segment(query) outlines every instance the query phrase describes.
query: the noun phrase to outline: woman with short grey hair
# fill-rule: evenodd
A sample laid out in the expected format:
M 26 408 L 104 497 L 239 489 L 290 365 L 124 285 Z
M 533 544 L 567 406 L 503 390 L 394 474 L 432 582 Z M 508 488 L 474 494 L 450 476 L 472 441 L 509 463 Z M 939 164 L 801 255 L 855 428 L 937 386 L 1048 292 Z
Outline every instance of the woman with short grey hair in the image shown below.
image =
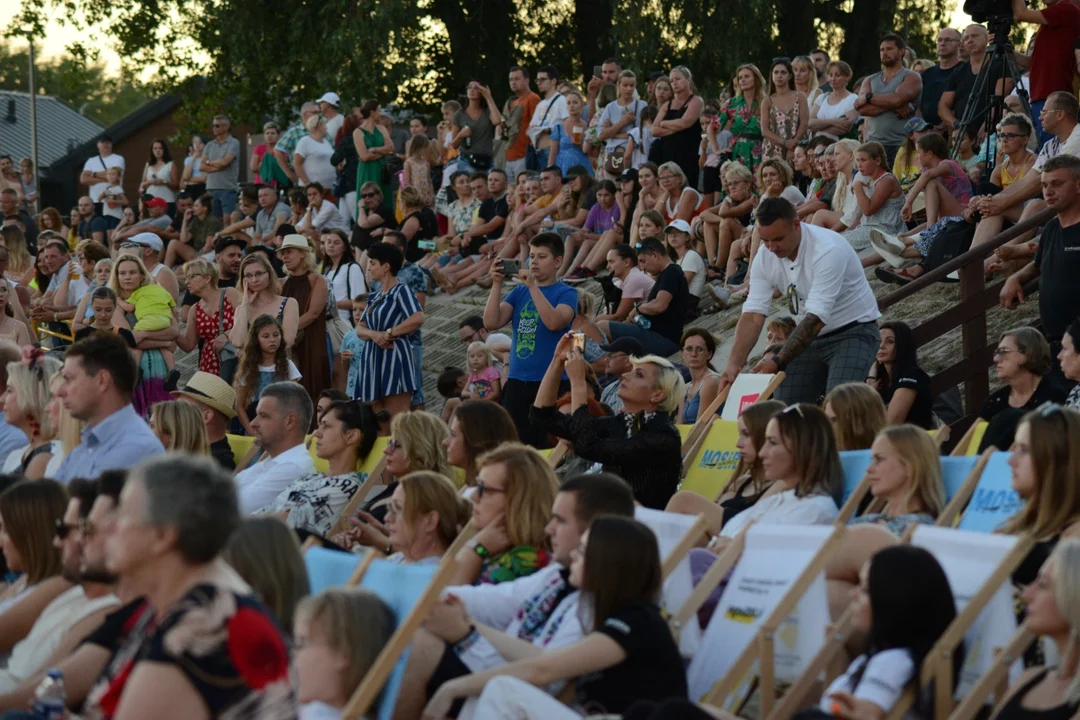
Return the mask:
M 110 703 L 109 716 L 209 718 L 236 713 L 255 717 L 287 715 L 296 706 L 289 680 L 289 652 L 280 628 L 251 590 L 219 557 L 240 521 L 235 484 L 231 476 L 210 459 L 170 453 L 136 465 L 122 491 L 114 522 L 106 526 L 106 565 L 132 597 L 144 597 L 145 606 L 133 608 L 132 629 L 113 654 L 112 661 L 87 695 L 87 715 L 103 714 L 103 704 Z

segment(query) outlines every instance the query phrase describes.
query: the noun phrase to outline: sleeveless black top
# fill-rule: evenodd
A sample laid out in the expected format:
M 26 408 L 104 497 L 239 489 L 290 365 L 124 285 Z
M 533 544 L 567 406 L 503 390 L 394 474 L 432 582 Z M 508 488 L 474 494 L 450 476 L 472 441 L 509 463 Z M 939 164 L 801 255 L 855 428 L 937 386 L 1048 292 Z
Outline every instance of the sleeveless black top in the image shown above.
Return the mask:
M 698 164 L 698 152 L 701 141 L 701 132 L 699 124 L 695 123 L 688 127 L 663 138 L 662 155 L 664 161 L 672 161 L 679 165 L 687 178 L 686 187 L 697 188 L 699 171 Z M 687 107 L 697 95 L 692 95 L 681 107 L 677 109 L 670 105 L 663 120 L 677 120 L 682 118 L 685 114 Z
M 1080 703 L 1067 703 L 1045 710 L 1036 710 L 1022 707 L 1022 701 L 1029 691 L 1037 685 L 1046 675 L 1050 668 L 1045 668 L 1040 672 L 1036 673 L 1008 702 L 997 716 L 997 720 L 1070 720 L 1080 707 Z
M 741 512 L 753 506 L 761 497 L 765 491 L 749 495 L 743 495 L 743 491 L 753 482 L 751 476 L 745 476 L 745 481 L 736 488 L 734 496 L 720 503 L 720 506 L 723 510 L 723 516 L 722 520 L 723 524 L 727 524 L 730 519 Z

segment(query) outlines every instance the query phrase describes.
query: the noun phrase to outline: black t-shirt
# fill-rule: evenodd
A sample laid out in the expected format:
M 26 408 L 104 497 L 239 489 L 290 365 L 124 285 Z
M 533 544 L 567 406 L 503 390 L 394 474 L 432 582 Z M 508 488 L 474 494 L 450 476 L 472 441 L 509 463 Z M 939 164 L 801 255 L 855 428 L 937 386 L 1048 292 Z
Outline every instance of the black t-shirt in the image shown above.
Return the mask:
M 650 330 L 678 343 L 682 334 L 689 294 L 688 283 L 681 267 L 674 263 L 670 263 L 659 275 L 648 296 L 648 301 L 652 301 L 662 289 L 673 295 L 668 307 L 663 313 L 657 315 L 647 315 L 651 323 Z
M 946 89 L 949 79 L 960 65 L 959 64 L 945 70 L 937 64 L 921 72 L 922 82 L 922 89 L 919 103 L 924 119 L 932 126 L 938 125 L 941 121 L 938 111 L 938 104 Z
M 382 228 L 390 230 L 397 229 L 396 216 L 394 210 L 384 203 L 382 203 L 371 213 L 381 218 L 382 223 L 370 228 L 363 228 L 357 225 L 353 229 L 350 240 L 351 245 L 363 251 L 367 249 L 375 240 L 370 231 Z
M 136 348 L 136 342 L 132 332 L 125 328 L 117 327 L 116 334 L 123 338 L 130 348 Z M 76 342 L 87 338 L 97 332 L 106 332 L 89 326 L 82 328 L 75 333 L 74 338 Z
M 96 216 L 89 220 L 80 222 L 77 228 L 77 234 L 82 239 L 93 239 L 92 234 L 96 232 L 108 233 L 108 223 L 102 216 Z
M 970 63 L 965 62 L 957 65 L 949 77 L 946 84 L 946 91 L 952 91 L 956 93 L 955 100 L 952 107 L 953 113 L 958 120 L 962 120 L 968 101 L 975 86 L 976 74 L 972 72 Z M 980 127 L 984 121 L 988 105 L 986 96 L 977 99 L 976 112 L 969 127 Z M 996 82 L 1003 77 L 1003 57 L 989 71 L 992 79 Z M 988 59 L 984 58 L 984 67 Z
M 432 208 L 425 207 L 405 218 L 403 225 L 413 216 L 417 219 L 419 226 L 417 230 L 409 241 L 405 254 L 405 261 L 410 262 L 416 262 L 423 258 L 430 250 L 419 247 L 419 242 L 431 240 L 439 236 L 438 220 Z
M 218 283 L 219 289 L 230 288 L 236 288 L 238 283 L 239 277 L 235 276 L 229 279 L 223 279 L 219 278 Z M 199 298 L 191 293 L 192 292 L 186 290 L 182 302 L 182 306 L 190 306 L 198 302 Z
M 235 456 L 231 446 L 226 438 L 222 438 L 221 440 L 211 443 L 210 448 L 211 454 L 215 461 L 223 468 L 230 471 L 235 470 Z
M 477 219 L 482 224 L 487 224 L 497 217 L 506 219 L 509 213 L 507 200 L 505 194 L 501 199 L 489 198 L 483 201 L 478 211 Z M 462 250 L 462 254 L 467 257 L 478 254 L 482 246 L 488 242 L 499 239 L 502 235 L 505 225 L 505 221 L 504 224 L 486 236 L 473 237 L 469 245 Z
M 1039 288 L 1039 305 L 1043 333 L 1052 341 L 1060 340 L 1069 324 L 1080 315 L 1080 293 L 1073 284 L 1080 278 L 1080 223 L 1064 228 L 1057 217 L 1046 223 L 1034 260 L 1041 273 Z
M 895 378 L 891 380 L 890 385 L 881 392 L 884 403 L 888 405 L 896 391 L 902 389 L 915 390 L 916 396 L 904 422 L 916 425 L 927 430 L 933 429 L 933 397 L 931 392 L 930 377 L 918 367 L 903 369 L 894 367 Z
M 623 649 L 627 656 L 624 661 L 608 669 L 581 677 L 576 684 L 577 702 L 591 713 L 621 714 L 633 703 L 640 700 L 661 701 L 670 698 L 687 698 L 688 692 L 683 662 L 670 630 L 655 605 L 635 601 L 607 620 L 594 630 L 609 637 Z
M 1068 393 L 1051 375 L 1042 378 L 1028 402 L 1016 410 L 1030 411 L 1038 408 L 1045 403 L 1049 402 L 1059 404 L 1064 403 Z M 1005 386 L 989 396 L 980 410 L 979 417 L 984 420 L 990 420 L 1003 411 L 1012 407 L 1007 403 L 1011 390 L 1010 386 Z

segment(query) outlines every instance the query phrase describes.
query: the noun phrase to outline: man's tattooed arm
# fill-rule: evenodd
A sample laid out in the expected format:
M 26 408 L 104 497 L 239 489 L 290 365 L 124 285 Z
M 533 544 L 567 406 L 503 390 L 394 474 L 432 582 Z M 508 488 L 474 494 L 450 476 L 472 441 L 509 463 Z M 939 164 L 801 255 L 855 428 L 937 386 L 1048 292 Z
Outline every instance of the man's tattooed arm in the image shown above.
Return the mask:
M 785 367 L 805 350 L 818 335 L 825 325 L 817 316 L 808 313 L 805 317 L 792 332 L 783 346 L 775 356 L 777 364 L 781 368 Z

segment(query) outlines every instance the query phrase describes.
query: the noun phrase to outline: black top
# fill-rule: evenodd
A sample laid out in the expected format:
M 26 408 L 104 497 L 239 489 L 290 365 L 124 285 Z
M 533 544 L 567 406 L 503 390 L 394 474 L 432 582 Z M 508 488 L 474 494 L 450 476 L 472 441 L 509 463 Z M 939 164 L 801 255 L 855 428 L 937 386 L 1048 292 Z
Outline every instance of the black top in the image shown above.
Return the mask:
M 663 138 L 662 153 L 662 161 L 674 161 L 685 174 L 687 179 L 686 187 L 696 188 L 698 184 L 699 169 L 698 164 L 698 152 L 701 142 L 701 132 L 700 125 L 696 122 L 687 127 Z M 687 107 L 696 96 L 692 95 L 685 103 L 678 108 L 674 107 L 674 98 L 670 101 L 668 109 L 664 116 L 663 120 L 667 121 L 681 119 L 684 115 Z
M 96 215 L 88 221 L 81 221 L 77 227 L 77 234 L 82 239 L 92 239 L 93 232 L 108 232 L 108 222 L 102 217 Z
M 408 243 L 405 255 L 405 260 L 410 263 L 420 261 L 430 250 L 419 247 L 418 243 L 422 240 L 432 240 L 439 236 L 438 221 L 433 209 L 426 207 L 403 218 L 402 227 L 410 219 L 415 217 L 420 225 Z
M 136 343 L 133 335 L 131 331 L 125 328 L 116 327 L 115 330 L 116 334 L 123 338 L 130 348 L 136 348 Z M 92 327 L 88 326 L 82 328 L 75 333 L 74 337 L 75 341 L 86 339 L 96 332 L 105 332 Z
M 886 406 L 890 403 L 895 392 L 901 389 L 910 389 L 916 392 L 915 400 L 909 410 L 906 418 L 903 422 L 910 423 L 927 430 L 933 430 L 933 397 L 931 392 L 930 377 L 918 367 L 907 369 L 894 368 L 895 379 L 891 379 L 889 386 L 881 391 L 882 399 Z
M 958 121 L 962 119 L 968 102 L 975 85 L 976 74 L 972 72 L 970 63 L 964 62 L 954 67 L 946 83 L 946 91 L 952 91 L 956 92 L 952 110 Z M 980 97 L 978 103 L 975 114 L 969 127 L 981 127 L 985 120 L 985 116 L 988 106 L 986 97 Z M 995 81 L 1002 77 L 1002 63 L 1005 58 L 1001 58 L 989 72 Z M 983 59 L 985 65 L 990 56 Z
M 651 323 L 650 330 L 667 338 L 673 342 L 678 343 L 681 337 L 686 316 L 689 293 L 688 285 L 685 274 L 680 266 L 672 262 L 660 273 L 649 294 L 648 301 L 653 301 L 661 290 L 665 290 L 671 294 L 672 298 L 666 310 L 658 315 L 646 315 Z
M 530 411 L 530 419 L 541 431 L 573 441 L 575 455 L 603 464 L 604 469 L 620 476 L 629 484 L 637 501 L 646 507 L 662 509 L 677 489 L 681 473 L 681 438 L 669 415 L 662 412 L 632 416 L 622 413 L 609 417 L 591 417 L 586 405 L 569 415 L 558 412 L 555 406 L 540 408 L 533 406 Z
M 737 487 L 734 496 L 720 503 L 723 512 L 722 519 L 722 524 L 726 524 L 731 518 L 754 505 L 764 494 L 765 490 L 747 495 L 743 495 L 747 487 L 752 487 L 753 481 L 751 476 L 747 475 L 737 479 L 735 481 L 743 480 L 742 484 Z
M 331 164 L 336 168 L 340 162 L 345 162 L 344 169 L 337 174 L 341 185 L 342 194 L 356 191 L 356 179 L 359 160 L 358 153 L 352 136 L 349 134 L 344 136 L 337 143 L 330 160 Z
M 371 231 L 381 228 L 388 229 L 397 229 L 396 216 L 394 210 L 383 202 L 371 213 L 381 218 L 382 222 L 370 228 L 363 228 L 358 225 L 355 226 L 350 237 L 350 244 L 355 247 L 365 252 L 374 241 Z
M 948 69 L 942 69 L 939 65 L 935 65 L 921 72 L 922 82 L 922 89 L 919 103 L 924 120 L 932 126 L 940 124 L 941 120 L 938 114 L 938 105 L 941 97 L 945 92 L 949 79 L 960 64 Z
M 210 446 L 211 455 L 218 464 L 225 469 L 231 471 L 235 470 L 235 458 L 231 446 L 226 438 L 222 438 L 221 440 L 211 443 Z
M 1022 707 L 1023 698 L 1044 678 L 1051 668 L 1045 667 L 1033 675 L 1031 679 L 1012 697 L 996 716 L 997 720 L 1070 720 L 1080 707 L 1080 703 L 1062 704 L 1048 710 L 1037 710 Z
M 1014 409 L 1028 411 L 1037 409 L 1046 402 L 1059 403 L 1064 403 L 1068 392 L 1049 375 L 1041 379 L 1031 397 L 1023 406 Z M 979 417 L 984 420 L 992 420 L 997 414 L 1011 407 L 1007 401 L 1012 388 L 1006 385 L 989 396 L 979 412 Z
M 1069 323 L 1080 315 L 1080 296 L 1074 284 L 1080 276 L 1080 223 L 1064 228 L 1056 217 L 1046 223 L 1034 260 L 1041 273 L 1039 288 L 1039 306 L 1043 332 L 1050 341 L 1061 340 Z
M 584 676 L 578 680 L 576 702 L 589 714 L 605 713 L 622 714 L 635 702 L 641 700 L 661 701 L 670 698 L 687 698 L 688 691 L 683 663 L 672 635 L 657 606 L 651 603 L 638 601 L 631 603 L 593 630 L 607 636 L 619 644 L 627 656 L 622 662 L 604 670 Z
M 489 198 L 483 201 L 478 211 L 478 221 L 482 224 L 487 224 L 497 217 L 506 219 L 509 213 L 508 202 L 506 196 L 499 198 Z M 466 256 L 478 254 L 480 247 L 486 243 L 500 238 L 505 228 L 505 221 L 504 224 L 486 236 L 474 237 L 467 248 L 462 253 Z

